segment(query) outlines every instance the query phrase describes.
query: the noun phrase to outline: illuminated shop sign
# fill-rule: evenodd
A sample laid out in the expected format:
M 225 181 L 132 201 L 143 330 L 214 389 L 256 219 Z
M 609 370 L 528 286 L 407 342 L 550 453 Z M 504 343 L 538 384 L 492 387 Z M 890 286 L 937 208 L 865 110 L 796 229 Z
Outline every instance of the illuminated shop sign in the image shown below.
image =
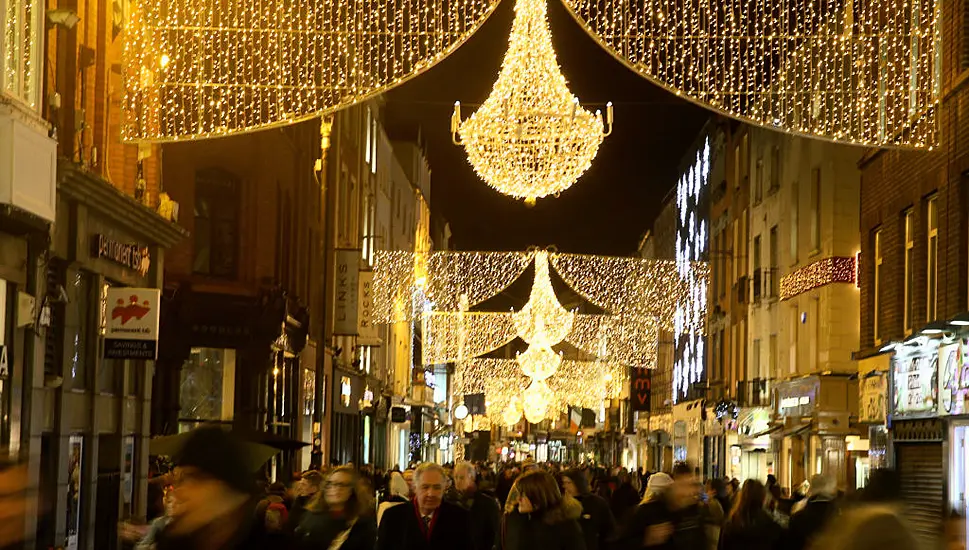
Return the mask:
M 912 354 L 907 354 L 895 357 L 892 362 L 893 386 L 893 408 L 895 416 L 922 415 L 929 413 L 935 413 L 937 405 L 937 392 L 938 354 L 935 348 L 928 349 L 924 348 Z
M 938 411 L 940 415 L 960 415 L 969 413 L 969 339 L 961 338 L 953 343 L 939 347 L 939 404 Z

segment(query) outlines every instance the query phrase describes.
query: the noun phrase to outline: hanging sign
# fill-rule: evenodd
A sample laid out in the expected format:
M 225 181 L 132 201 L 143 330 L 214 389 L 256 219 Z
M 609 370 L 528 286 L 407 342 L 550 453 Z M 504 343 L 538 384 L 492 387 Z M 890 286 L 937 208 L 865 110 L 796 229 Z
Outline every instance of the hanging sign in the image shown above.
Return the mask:
M 885 374 L 875 373 L 860 379 L 859 384 L 859 421 L 865 423 L 873 423 L 880 424 L 885 422 L 886 406 L 887 382 Z
M 630 394 L 630 400 L 632 411 L 646 412 L 650 411 L 651 394 L 651 370 L 647 368 L 641 368 L 637 367 L 631 369 Z
M 943 416 L 950 415 L 960 415 L 969 413 L 969 340 L 962 338 L 956 342 L 939 348 L 939 414 Z
M 336 254 L 336 265 L 334 299 L 334 327 L 333 334 L 341 336 L 354 336 L 358 334 L 358 286 L 359 280 L 361 251 L 357 249 L 337 249 Z
M 160 289 L 117 287 L 106 290 L 104 348 L 104 357 L 112 359 L 137 359 L 152 360 L 156 359 L 160 308 Z
M 899 416 L 917 415 L 936 412 L 937 392 L 938 355 L 935 348 L 918 351 L 910 355 L 896 356 L 893 360 L 892 366 L 893 404 L 893 414 Z
M 373 295 L 374 273 L 368 270 L 359 272 L 358 297 L 357 312 L 358 310 L 358 333 L 357 344 L 364 346 L 375 346 L 380 344 L 380 341 L 376 324 L 373 321 L 374 308 Z

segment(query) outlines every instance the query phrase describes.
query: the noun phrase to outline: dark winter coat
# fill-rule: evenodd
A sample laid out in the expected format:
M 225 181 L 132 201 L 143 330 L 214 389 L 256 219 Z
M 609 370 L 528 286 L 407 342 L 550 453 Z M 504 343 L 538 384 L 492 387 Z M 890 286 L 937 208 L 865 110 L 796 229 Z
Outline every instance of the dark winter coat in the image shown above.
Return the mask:
M 332 514 L 327 511 L 312 511 L 308 510 L 304 514 L 301 521 L 294 534 L 294 540 L 297 550 L 324 550 L 329 548 L 334 539 L 349 528 L 349 534 L 339 550 L 372 550 L 376 542 L 376 534 L 377 530 L 375 520 L 372 516 L 368 515 L 358 518 L 351 527 L 349 522 L 345 518 Z
M 741 526 L 737 521 L 727 520 L 721 532 L 718 550 L 780 550 L 783 530 L 771 517 L 765 510 L 759 510 Z
M 501 515 L 501 508 L 496 498 L 489 493 L 478 490 L 469 496 L 459 495 L 456 503 L 469 512 L 471 535 L 473 550 L 492 550 L 499 547 L 500 543 Z
M 522 514 L 516 511 L 504 514 L 504 522 L 503 550 L 586 550 L 583 534 L 578 520 L 582 512 L 582 504 L 570 497 L 565 497 L 557 508 L 539 513 Z
M 376 550 L 472 550 L 470 531 L 470 517 L 468 512 L 459 506 L 444 501 L 436 513 L 429 534 L 425 530 L 423 522 L 419 515 L 416 503 L 412 502 L 395 506 L 384 512 L 378 531 Z
M 576 500 L 582 505 L 582 513 L 579 519 L 579 524 L 582 529 L 587 550 L 600 550 L 608 548 L 607 542 L 615 536 L 616 528 L 616 522 L 607 502 L 599 496 L 591 494 L 577 496 Z
M 640 501 L 640 497 L 637 490 L 629 483 L 623 483 L 612 493 L 611 506 L 613 517 L 622 522 L 626 520 L 628 515 L 636 508 Z
M 637 550 L 645 548 L 652 550 L 709 550 L 703 513 L 699 503 L 679 510 L 672 510 L 665 500 L 661 499 L 641 504 L 627 522 L 615 548 L 622 550 Z M 662 544 L 646 547 L 645 541 L 648 531 L 664 524 L 669 524 L 673 530 L 671 536 Z
M 828 500 L 813 499 L 808 501 L 804 508 L 791 517 L 783 550 L 804 550 L 809 547 L 810 542 L 824 530 L 828 523 L 838 512 L 838 506 L 836 502 Z
M 221 519 L 190 534 L 177 536 L 172 533 L 172 527 L 177 520 L 173 520 L 156 538 L 156 550 L 291 550 L 291 540 L 285 533 L 268 534 L 261 524 L 255 521 L 255 503 L 250 503 L 237 511 L 233 516 Z M 214 547 L 210 542 L 216 532 L 218 540 L 224 540 L 224 542 Z

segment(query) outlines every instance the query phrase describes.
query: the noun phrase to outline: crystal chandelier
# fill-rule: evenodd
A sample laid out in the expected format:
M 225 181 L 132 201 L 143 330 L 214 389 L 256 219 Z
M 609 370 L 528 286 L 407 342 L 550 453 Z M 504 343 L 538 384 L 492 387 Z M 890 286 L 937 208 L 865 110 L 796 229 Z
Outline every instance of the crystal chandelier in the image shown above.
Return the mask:
M 527 343 L 537 346 L 551 346 L 563 341 L 572 330 L 575 314 L 562 307 L 556 296 L 552 287 L 549 269 L 549 256 L 547 251 L 537 251 L 534 258 L 535 272 L 534 280 L 528 301 L 524 307 L 513 315 L 517 334 Z
M 552 393 L 545 381 L 541 380 L 534 380 L 524 392 L 523 401 L 523 410 L 525 418 L 529 423 L 536 424 L 545 420 L 548 414 L 552 397 Z
M 464 146 L 471 164 L 484 181 L 500 192 L 534 205 L 535 199 L 557 194 L 571 187 L 590 166 L 604 138 L 611 133 L 613 118 L 612 106 L 608 103 L 604 121 L 601 112 L 593 113 L 581 107 L 569 89 L 558 65 L 547 18 L 546 0 L 516 0 L 515 16 L 507 50 L 500 73 L 491 93 L 483 105 L 466 120 L 461 121 L 461 104 L 456 102 L 450 128 L 455 144 Z
M 562 355 L 554 352 L 550 347 L 530 345 L 525 352 L 516 355 L 516 359 L 524 375 L 536 381 L 545 380 L 555 374 L 563 361 Z

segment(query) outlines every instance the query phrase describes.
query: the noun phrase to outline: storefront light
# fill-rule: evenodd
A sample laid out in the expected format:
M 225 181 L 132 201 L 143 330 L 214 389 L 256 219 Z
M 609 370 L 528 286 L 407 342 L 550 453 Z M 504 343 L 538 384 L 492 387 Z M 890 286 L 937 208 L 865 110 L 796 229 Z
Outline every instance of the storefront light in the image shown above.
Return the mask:
M 920 332 L 924 335 L 929 335 L 929 336 L 942 334 L 946 331 L 947 327 L 947 323 L 943 321 L 935 321 L 925 326 Z
M 948 324 L 955 326 L 969 326 L 969 312 L 965 312 L 958 315 L 951 320 Z

